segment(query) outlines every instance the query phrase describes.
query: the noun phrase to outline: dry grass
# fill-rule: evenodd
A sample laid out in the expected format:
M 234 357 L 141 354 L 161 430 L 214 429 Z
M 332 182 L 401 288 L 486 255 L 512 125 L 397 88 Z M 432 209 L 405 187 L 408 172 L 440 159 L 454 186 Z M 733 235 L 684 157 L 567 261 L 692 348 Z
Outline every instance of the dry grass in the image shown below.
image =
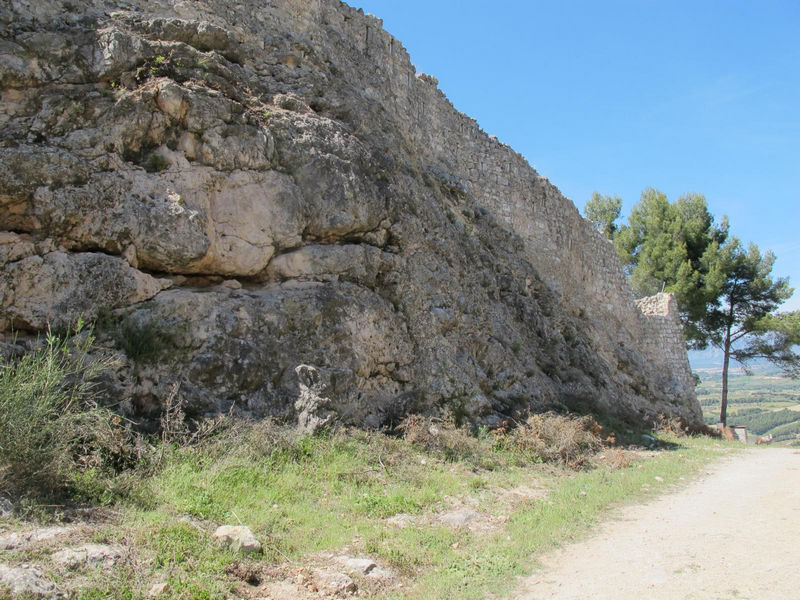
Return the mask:
M 596 457 L 598 463 L 613 471 L 623 469 L 629 466 L 634 457 L 633 453 L 618 447 L 611 447 Z
M 601 427 L 592 417 L 565 416 L 549 412 L 530 416 L 525 423 L 512 430 L 508 435 L 510 443 L 518 450 L 544 462 L 556 462 L 579 468 L 587 456 L 602 448 Z
M 439 454 L 448 460 L 469 460 L 476 457 L 490 449 L 487 443 L 479 438 L 471 435 L 468 429 L 456 427 L 454 419 L 448 417 L 443 419 L 418 415 L 411 415 L 396 428 L 402 432 L 404 440 L 417 447 L 427 452 Z
M 602 448 L 601 427 L 592 417 L 565 416 L 550 412 L 530 416 L 525 422 L 514 428 L 493 430 L 492 435 L 472 435 L 469 429 L 456 427 L 453 420 L 413 415 L 407 418 L 398 428 L 403 434 L 404 440 L 426 452 L 439 454 L 448 460 L 461 460 L 484 463 L 491 457 L 500 462 L 554 462 L 574 468 L 581 467 L 587 458 Z

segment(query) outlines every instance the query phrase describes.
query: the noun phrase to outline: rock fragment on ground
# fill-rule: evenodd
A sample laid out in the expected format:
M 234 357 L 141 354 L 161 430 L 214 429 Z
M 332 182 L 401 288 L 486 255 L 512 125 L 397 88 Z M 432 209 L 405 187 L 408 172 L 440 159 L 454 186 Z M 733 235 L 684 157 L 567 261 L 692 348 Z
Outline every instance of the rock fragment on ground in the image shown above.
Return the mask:
M 402 529 L 408 527 L 408 526 L 417 522 L 420 520 L 417 516 L 405 513 L 399 513 L 391 517 L 386 520 L 386 524 Z
M 4 588 L 10 592 L 12 598 L 25 596 L 36 598 L 45 598 L 47 599 L 60 597 L 53 583 L 46 580 L 38 570 L 30 567 L 11 567 L 0 564 L 0 594 Z
M 15 550 L 22 549 L 33 543 L 50 540 L 67 534 L 73 531 L 73 528 L 61 526 L 39 528 L 23 532 L 16 532 L 0 537 L 0 550 Z
M 165 582 L 160 582 L 152 585 L 148 591 L 148 596 L 152 598 L 156 598 L 162 594 L 167 590 L 168 584 Z
M 265 584 L 260 590 L 260 594 L 256 600 L 305 600 L 309 597 L 304 588 L 296 583 L 289 581 L 278 581 Z
M 342 573 L 327 569 L 313 569 L 311 572 L 311 587 L 318 592 L 324 594 L 337 597 L 342 597 L 351 595 L 356 592 L 357 587 L 354 581 L 348 576 Z
M 250 529 L 246 526 L 220 526 L 215 530 L 214 537 L 220 540 L 224 546 L 245 554 L 256 553 L 262 551 L 262 546 Z
M 455 509 L 442 514 L 437 518 L 440 522 L 451 527 L 463 527 L 476 520 L 480 519 L 481 515 L 474 511 L 466 509 Z
M 116 546 L 101 544 L 96 544 L 91 543 L 78 547 L 65 549 L 53 554 L 52 558 L 53 562 L 63 567 L 70 569 L 76 569 L 84 567 L 94 568 L 101 567 L 107 568 L 112 566 L 122 557 L 122 549 Z
M 377 565 L 371 558 L 356 558 L 345 556 L 336 557 L 336 562 L 349 572 L 362 575 L 366 575 L 375 569 Z

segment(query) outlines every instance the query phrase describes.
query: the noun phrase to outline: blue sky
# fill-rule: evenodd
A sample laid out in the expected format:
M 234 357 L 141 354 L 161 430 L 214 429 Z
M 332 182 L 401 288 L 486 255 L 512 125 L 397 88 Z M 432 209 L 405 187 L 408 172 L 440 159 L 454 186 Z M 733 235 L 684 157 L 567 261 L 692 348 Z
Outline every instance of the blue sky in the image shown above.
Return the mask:
M 796 0 L 717 0 L 592 0 L 508 0 L 492 3 L 474 0 L 349 0 L 350 4 L 383 19 L 385 28 L 403 43 L 418 71 L 432 74 L 457 109 L 476 119 L 483 129 L 513 147 L 581 209 L 594 190 L 622 197 L 625 216 L 648 185 L 664 191 L 672 201 L 685 192 L 704 193 L 713 215 L 728 214 L 733 235 L 778 254 L 773 275 L 787 277 L 800 289 L 800 31 L 800 3 Z M 800 291 L 783 308 L 800 311 Z

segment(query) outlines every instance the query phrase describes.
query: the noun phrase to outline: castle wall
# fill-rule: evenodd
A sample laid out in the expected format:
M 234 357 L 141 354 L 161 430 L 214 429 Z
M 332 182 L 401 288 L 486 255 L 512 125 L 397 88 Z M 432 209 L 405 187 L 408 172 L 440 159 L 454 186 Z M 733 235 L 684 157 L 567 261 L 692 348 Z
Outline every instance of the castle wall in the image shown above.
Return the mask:
M 380 102 L 394 109 L 394 118 L 403 123 L 408 136 L 430 164 L 446 172 L 481 203 L 502 219 L 524 240 L 528 255 L 548 284 L 558 292 L 568 313 L 583 316 L 597 343 L 596 350 L 610 361 L 615 360 L 618 346 L 635 347 L 642 353 L 647 368 L 659 375 L 667 364 L 677 385 L 669 386 L 678 397 L 694 400 L 694 384 L 685 349 L 676 307 L 661 297 L 640 303 L 644 313 L 638 309 L 613 246 L 580 215 L 574 204 L 544 177 L 535 171 L 523 156 L 480 129 L 475 120 L 457 111 L 438 88 L 435 77 L 416 73 L 400 43 L 380 27 L 379 19 L 361 15 L 336 2 L 325 2 L 322 19 L 333 20 L 332 13 L 349 15 L 348 23 L 351 38 L 364 41 L 362 49 L 382 84 L 368 88 L 367 93 L 380 97 Z
M 130 136 L 118 127 L 117 166 L 152 144 L 190 171 L 172 170 L 153 176 L 129 167 L 131 182 L 152 194 L 168 178 L 204 212 L 208 198 L 198 157 L 219 171 L 218 184 L 233 186 L 245 175 L 227 175 L 229 169 L 253 169 L 247 189 L 269 190 L 267 195 L 307 202 L 296 215 L 315 212 L 308 206 L 325 198 L 321 190 L 347 189 L 344 200 L 360 207 L 337 217 L 350 223 L 354 214 L 367 216 L 354 230 L 374 232 L 382 222 L 361 206 L 369 203 L 391 205 L 398 222 L 414 212 L 409 204 L 421 198 L 432 204 L 434 216 L 494 215 L 492 240 L 505 236 L 494 220 L 518 236 L 506 252 L 527 266 L 514 272 L 515 288 L 527 290 L 527 280 L 539 278 L 554 292 L 557 306 L 544 347 L 565 331 L 564 324 L 581 329 L 581 348 L 599 367 L 560 357 L 566 368 L 552 372 L 552 383 L 563 397 L 593 395 L 598 406 L 627 402 L 626 413 L 639 413 L 640 421 L 662 409 L 695 410 L 696 400 L 675 307 L 661 298 L 636 305 L 612 245 L 581 217 L 574 204 L 517 153 L 480 129 L 476 121 L 457 111 L 438 88 L 435 77 L 417 73 L 401 43 L 383 30 L 381 21 L 336 0 L 153 0 L 112 14 L 103 0 L 88 0 L 82 9 L 98 21 L 97 38 L 88 30 L 81 33 L 83 59 L 58 63 L 76 82 L 123 85 L 126 103 L 141 110 L 141 118 L 130 124 Z M 200 231 L 186 225 L 185 232 L 194 262 L 174 259 L 165 267 L 149 235 L 126 241 L 125 256 L 116 261 L 124 266 L 191 274 L 206 271 L 251 277 L 270 261 L 276 243 L 292 249 L 307 227 L 277 242 L 248 229 L 252 214 L 231 225 L 234 192 L 214 202 L 219 230 Z M 70 231 L 75 248 L 101 248 L 121 255 L 119 234 L 144 231 L 135 216 L 130 227 L 117 232 L 119 223 L 108 222 L 109 231 Z M 62 11 L 62 0 L 33 3 L 18 1 L 13 10 L 40 25 Z M 140 73 L 161 74 L 155 62 L 174 50 L 187 51 L 186 62 L 168 65 L 185 75 L 175 83 L 162 76 L 140 82 Z M 57 194 L 75 194 L 77 207 L 90 202 L 76 190 L 49 190 L 45 184 L 34 199 L 52 204 L 52 210 L 72 210 Z M 209 123 L 221 123 L 212 131 L 183 119 L 190 103 L 192 112 L 205 105 Z M 5 75 L 22 88 L 48 73 L 26 74 L 23 69 Z M 340 181 L 341 169 L 324 166 L 356 163 L 362 180 Z M 186 130 L 177 144 L 166 145 L 166 124 Z M 135 299 L 159 292 L 149 280 L 128 295 Z M 270 115 L 274 106 L 283 111 L 299 105 L 295 117 Z M 232 129 L 233 112 L 253 112 L 259 109 Z M 583 373 L 581 386 L 566 380 L 570 369 Z M 70 149 L 93 137 L 84 134 L 68 138 Z M 60 173 L 58 160 L 33 158 Z M 39 227 L 33 210 L 26 227 L 34 232 Z M 545 311 L 525 313 L 525 327 Z M 534 395 L 533 386 L 520 384 L 519 395 Z M 394 175 L 381 190 L 381 169 Z M 30 131 L 21 108 L 19 132 Z M 269 213 L 260 221 L 287 225 Z M 329 162 L 313 163 L 327 147 Z M 46 233 L 70 237 L 53 225 Z M 197 52 L 205 54 L 196 64 L 186 65 Z M 257 138 L 264 142 L 263 153 L 252 145 Z M 303 181 L 296 175 L 314 164 Z M 314 143 L 302 136 L 315 131 Z M 466 258 L 464 251 L 451 262 Z
M 677 358 L 686 355 L 682 338 L 673 334 L 679 324 L 672 312 L 655 320 L 639 311 L 613 246 L 580 215 L 575 205 L 513 149 L 484 132 L 475 120 L 457 111 L 437 86 L 436 78 L 416 71 L 404 46 L 382 27 L 382 21 L 336 0 L 273 0 L 269 2 L 226 2 L 215 14 L 227 14 L 227 24 L 239 26 L 242 38 L 250 36 L 256 22 L 277 24 L 291 19 L 293 29 L 306 37 L 298 37 L 291 64 L 302 64 L 305 51 L 324 57 L 338 69 L 341 78 L 357 89 L 369 105 L 386 112 L 388 118 L 419 156 L 422 163 L 441 172 L 502 220 L 524 240 L 527 253 L 541 276 L 560 296 L 565 311 L 582 318 L 595 343 L 594 350 L 612 365 L 619 360 L 620 348 L 640 352 L 644 369 L 658 375 L 667 363 L 684 385 L 674 391 L 681 401 L 695 402 L 694 388 L 688 362 Z M 669 334 L 657 332 L 662 325 Z

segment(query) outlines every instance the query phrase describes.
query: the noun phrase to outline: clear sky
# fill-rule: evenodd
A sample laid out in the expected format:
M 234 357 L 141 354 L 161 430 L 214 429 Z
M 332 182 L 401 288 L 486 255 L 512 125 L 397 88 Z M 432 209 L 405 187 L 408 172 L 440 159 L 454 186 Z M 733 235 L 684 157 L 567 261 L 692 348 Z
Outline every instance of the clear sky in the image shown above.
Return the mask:
M 440 88 L 459 110 L 476 119 L 482 128 L 517 150 L 581 209 L 594 191 L 622 197 L 625 217 L 648 185 L 665 192 L 672 201 L 685 192 L 704 193 L 712 214 L 729 216 L 732 234 L 778 254 L 773 275 L 789 277 L 794 288 L 800 286 L 800 0 L 506 0 L 495 2 L 472 0 L 347 0 L 351 5 L 384 19 L 384 27 L 404 44 L 418 70 L 438 77 Z M 783 308 L 800 310 L 800 290 Z

